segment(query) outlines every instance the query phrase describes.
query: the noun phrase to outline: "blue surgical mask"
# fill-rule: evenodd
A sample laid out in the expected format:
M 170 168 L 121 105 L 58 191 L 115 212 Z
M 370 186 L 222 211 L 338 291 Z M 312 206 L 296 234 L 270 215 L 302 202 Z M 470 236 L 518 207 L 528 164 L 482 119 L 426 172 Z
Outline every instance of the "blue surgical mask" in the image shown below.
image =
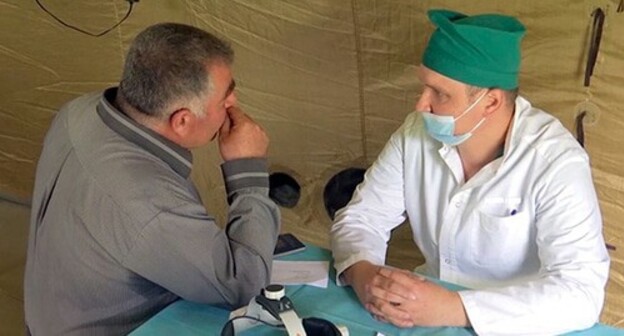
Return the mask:
M 485 91 L 478 99 L 469 106 L 457 117 L 437 115 L 429 112 L 422 112 L 424 120 L 425 127 L 429 135 L 433 138 L 449 146 L 456 146 L 464 142 L 470 138 L 475 130 L 482 125 L 486 118 L 482 118 L 469 132 L 459 135 L 455 135 L 455 122 L 465 115 L 477 105 L 482 98 L 486 95 L 488 91 Z

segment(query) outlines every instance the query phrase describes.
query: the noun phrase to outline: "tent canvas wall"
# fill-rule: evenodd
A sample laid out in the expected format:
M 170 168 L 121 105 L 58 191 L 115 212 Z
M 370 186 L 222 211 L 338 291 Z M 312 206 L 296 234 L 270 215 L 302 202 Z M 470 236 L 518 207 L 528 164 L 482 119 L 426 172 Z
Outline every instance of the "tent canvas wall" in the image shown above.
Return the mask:
M 32 191 L 34 171 L 45 133 L 59 106 L 81 94 L 115 85 L 119 79 L 126 51 L 135 34 L 150 24 L 167 21 L 188 23 L 208 30 L 230 41 L 236 52 L 235 73 L 239 101 L 244 110 L 265 127 L 271 138 L 270 158 L 271 170 L 289 172 L 301 183 L 301 199 L 296 207 L 282 210 L 284 231 L 294 232 L 303 239 L 326 247 L 330 221 L 323 208 L 322 189 L 331 176 L 347 166 L 366 167 L 373 161 L 392 132 L 412 109 L 421 86 L 415 75 L 425 43 L 433 28 L 426 18 L 426 9 L 447 8 L 469 13 L 498 12 L 517 16 L 528 27 L 523 48 L 520 92 L 536 105 L 558 117 L 573 132 L 576 117 L 583 107 L 591 106 L 584 122 L 585 146 L 589 154 L 604 221 L 604 231 L 607 242 L 614 247 L 607 300 L 602 316 L 602 322 L 624 327 L 624 208 L 624 137 L 620 131 L 624 125 L 624 38 L 624 13 L 618 10 L 621 0 L 500 1 L 416 0 L 287 1 L 207 0 L 147 0 L 136 3 L 128 20 L 101 37 L 93 37 L 62 26 L 42 10 L 35 1 L 5 0 L 0 5 L 0 87 L 0 195 L 3 199 L 27 204 Z M 48 10 L 70 24 L 91 32 L 99 32 L 113 25 L 123 17 L 130 5 L 124 0 L 89 1 L 39 0 Z M 225 201 L 215 144 L 195 151 L 193 178 L 209 211 L 223 221 Z M 589 87 L 584 86 L 584 75 L 593 20 L 592 13 L 600 7 L 606 15 L 599 52 Z M 391 251 L 390 260 L 409 260 L 409 265 L 415 266 L 420 257 L 416 251 Z M 410 231 L 404 228 L 394 234 L 393 240 L 409 242 Z M 23 263 L 23 252 L 0 273 Z M 11 236 L 2 236 L 0 245 L 10 246 Z

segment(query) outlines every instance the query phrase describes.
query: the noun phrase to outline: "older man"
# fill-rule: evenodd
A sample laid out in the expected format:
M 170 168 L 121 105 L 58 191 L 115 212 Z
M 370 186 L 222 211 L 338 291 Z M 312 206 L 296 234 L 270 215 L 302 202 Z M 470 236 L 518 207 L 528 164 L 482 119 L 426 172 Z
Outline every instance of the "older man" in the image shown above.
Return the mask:
M 25 315 L 29 332 L 35 335 L 125 335 L 166 306 L 179 298 L 205 303 L 236 307 L 244 304 L 269 282 L 273 250 L 279 229 L 279 211 L 268 196 L 269 188 L 266 157 L 269 140 L 264 131 L 237 107 L 231 70 L 233 52 L 225 42 L 200 29 L 182 24 L 165 23 L 149 27 L 138 35 L 129 49 L 120 86 L 80 97 L 64 106 L 57 115 L 46 137 L 36 176 L 25 279 Z M 205 144 L 218 137 L 229 207 L 227 226 L 222 230 L 216 225 L 214 217 L 207 213 L 190 178 L 192 160 L 191 149 Z

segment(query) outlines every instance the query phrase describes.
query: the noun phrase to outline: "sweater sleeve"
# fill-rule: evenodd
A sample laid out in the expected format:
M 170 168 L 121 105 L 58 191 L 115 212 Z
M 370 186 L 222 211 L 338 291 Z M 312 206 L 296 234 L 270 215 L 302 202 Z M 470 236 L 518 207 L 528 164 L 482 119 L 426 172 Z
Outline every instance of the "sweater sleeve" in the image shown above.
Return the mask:
M 269 283 L 273 251 L 279 231 L 280 217 L 278 208 L 268 196 L 269 190 L 267 164 L 264 159 L 241 159 L 223 163 L 222 167 L 229 203 L 228 222 L 224 230 L 219 227 L 212 216 L 208 215 L 200 201 L 188 202 L 159 213 L 142 231 L 124 261 L 126 266 L 141 276 L 163 287 L 184 299 L 198 302 L 236 307 L 244 305 L 265 286 Z

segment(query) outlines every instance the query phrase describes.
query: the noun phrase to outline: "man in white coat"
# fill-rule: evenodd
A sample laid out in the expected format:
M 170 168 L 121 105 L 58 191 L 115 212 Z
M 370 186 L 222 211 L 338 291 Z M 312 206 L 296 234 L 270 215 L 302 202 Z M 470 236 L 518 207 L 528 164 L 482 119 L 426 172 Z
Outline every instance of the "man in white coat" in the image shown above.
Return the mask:
M 516 19 L 505 15 L 489 14 L 470 16 L 446 10 L 431 10 L 427 15 L 437 27 L 428 43 L 417 75 L 424 87 L 415 110 L 393 135 L 358 187 L 350 203 L 337 214 L 331 233 L 331 242 L 339 284 L 352 286 L 363 305 L 379 319 L 401 327 L 426 326 L 472 326 L 478 334 L 557 334 L 590 327 L 597 322 L 604 300 L 604 288 L 608 277 L 609 261 L 602 233 L 602 220 L 592 180 L 588 156 L 570 133 L 554 117 L 536 108 L 517 94 L 520 59 L 520 43 L 526 28 Z M 392 230 L 407 219 L 412 228 L 414 240 L 427 261 L 417 269 L 417 274 L 384 266 L 388 240 Z M 456 292 L 446 289 L 431 279 L 438 279 L 470 288 Z

